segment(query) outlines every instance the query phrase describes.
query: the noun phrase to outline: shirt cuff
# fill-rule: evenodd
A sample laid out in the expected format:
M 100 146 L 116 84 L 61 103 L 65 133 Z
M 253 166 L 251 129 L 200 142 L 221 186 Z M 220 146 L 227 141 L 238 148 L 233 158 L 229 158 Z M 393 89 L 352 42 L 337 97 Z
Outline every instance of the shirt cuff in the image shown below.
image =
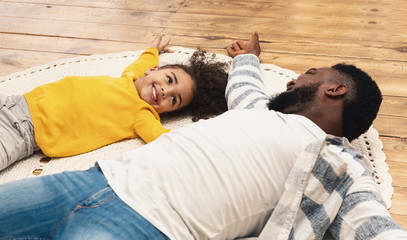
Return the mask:
M 260 68 L 260 64 L 259 59 L 256 55 L 252 54 L 244 54 L 236 56 L 233 60 L 233 69 L 237 68 L 238 67 L 246 65 L 250 65 L 256 67 L 256 68 Z

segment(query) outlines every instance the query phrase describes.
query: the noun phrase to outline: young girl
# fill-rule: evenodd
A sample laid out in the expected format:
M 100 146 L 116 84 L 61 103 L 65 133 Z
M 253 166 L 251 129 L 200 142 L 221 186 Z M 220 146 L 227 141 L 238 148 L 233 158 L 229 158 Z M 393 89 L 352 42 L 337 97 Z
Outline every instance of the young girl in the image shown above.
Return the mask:
M 167 47 L 169 40 L 163 42 L 160 34 L 153 43 L 151 47 L 141 54 L 139 58 L 125 69 L 120 77 L 100 76 L 70 76 L 55 82 L 40 86 L 23 95 L 13 96 L 5 96 L 0 94 L 0 170 L 19 160 L 31 155 L 35 150 L 40 150 L 49 157 L 65 157 L 87 152 L 117 141 L 130 138 L 140 137 L 146 142 L 151 142 L 162 134 L 170 131 L 161 125 L 159 114 L 181 110 L 187 110 L 191 112 L 194 121 L 224 112 L 227 108 L 224 93 L 227 81 L 227 64 L 214 61 L 214 55 L 210 56 L 205 51 L 196 51 L 189 60 L 189 64 L 185 65 L 180 64 L 168 65 L 158 68 L 158 55 L 160 51 L 171 52 Z

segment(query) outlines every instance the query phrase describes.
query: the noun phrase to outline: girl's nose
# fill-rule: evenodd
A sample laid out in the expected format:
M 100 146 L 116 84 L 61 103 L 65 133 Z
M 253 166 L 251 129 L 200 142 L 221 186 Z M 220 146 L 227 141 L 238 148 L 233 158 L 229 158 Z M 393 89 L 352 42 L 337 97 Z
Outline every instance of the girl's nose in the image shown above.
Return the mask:
M 161 86 L 162 93 L 162 97 L 165 97 L 166 96 L 166 92 L 164 88 L 162 87 Z

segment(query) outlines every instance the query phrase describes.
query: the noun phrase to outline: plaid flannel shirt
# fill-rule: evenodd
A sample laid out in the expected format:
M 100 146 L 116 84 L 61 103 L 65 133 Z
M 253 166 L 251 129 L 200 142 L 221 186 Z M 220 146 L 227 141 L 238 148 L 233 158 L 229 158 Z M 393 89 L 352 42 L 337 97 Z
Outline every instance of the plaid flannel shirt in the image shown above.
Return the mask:
M 321 239 L 328 238 L 327 230 L 336 239 L 407 239 L 407 232 L 397 225 L 390 216 L 373 179 L 373 170 L 367 158 L 355 150 L 349 143 L 347 139 L 329 135 L 324 139 L 309 145 L 299 156 L 295 163 L 285 184 L 283 194 L 258 238 L 249 239 Z M 266 108 L 268 99 L 264 90 L 264 84 L 260 74 L 259 60 L 255 55 L 248 54 L 235 57 L 226 90 L 226 97 L 229 109 L 242 108 Z

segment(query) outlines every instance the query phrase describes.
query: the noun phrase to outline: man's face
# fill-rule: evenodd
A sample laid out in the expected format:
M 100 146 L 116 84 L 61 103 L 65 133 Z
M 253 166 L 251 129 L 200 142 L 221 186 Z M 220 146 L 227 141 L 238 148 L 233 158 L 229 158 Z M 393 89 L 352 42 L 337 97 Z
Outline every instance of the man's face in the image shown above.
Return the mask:
M 161 69 L 150 69 L 147 71 L 145 76 L 141 77 L 134 82 L 141 98 L 149 104 L 159 113 L 175 111 L 184 107 L 190 104 L 194 96 L 195 82 L 183 69 L 177 68 L 165 68 Z
M 319 89 L 325 84 L 329 83 L 333 73 L 331 68 L 310 68 L 305 74 L 301 74 L 298 78 L 287 83 L 287 90 L 270 100 L 269 109 L 281 112 L 291 114 L 302 112 L 316 105 L 318 100 Z

